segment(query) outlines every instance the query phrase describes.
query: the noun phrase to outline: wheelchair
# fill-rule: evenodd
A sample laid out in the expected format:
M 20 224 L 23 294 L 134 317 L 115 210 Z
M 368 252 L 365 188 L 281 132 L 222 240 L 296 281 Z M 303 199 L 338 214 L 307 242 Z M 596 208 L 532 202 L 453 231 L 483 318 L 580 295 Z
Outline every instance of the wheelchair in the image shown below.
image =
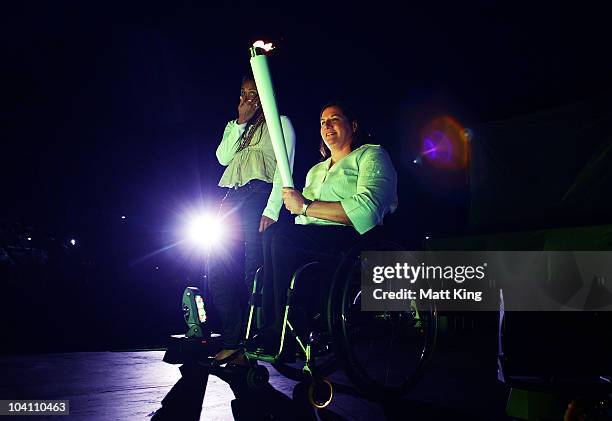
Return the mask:
M 402 396 L 419 380 L 434 350 L 438 328 L 437 310 L 433 304 L 411 302 L 410 309 L 403 312 L 385 312 L 361 311 L 361 252 L 366 251 L 402 251 L 402 247 L 397 243 L 372 237 L 368 237 L 342 253 L 332 266 L 317 262 L 305 263 L 294 272 L 287 295 L 279 347 L 276 356 L 247 351 L 248 366 L 245 373 L 247 384 L 256 389 L 266 386 L 270 377 L 267 368 L 258 362 L 268 362 L 283 376 L 306 384 L 308 401 L 316 408 L 324 408 L 333 400 L 333 384 L 326 378 L 338 368 L 342 368 L 359 393 L 367 398 L 381 400 Z M 186 335 L 172 335 L 163 361 L 171 364 L 190 363 L 200 364 L 221 348 L 219 335 L 209 331 L 203 296 L 196 287 L 188 287 L 183 294 L 183 313 L 189 329 Z M 255 276 L 249 303 L 245 340 L 250 339 L 261 325 L 262 271 L 260 267 Z M 312 285 L 318 285 L 319 294 L 313 294 Z M 221 377 L 224 373 L 210 372 Z
M 262 361 L 270 363 L 283 376 L 308 384 L 308 400 L 315 408 L 323 408 L 331 402 L 333 395 L 333 384 L 325 378 L 339 367 L 343 367 L 348 377 L 362 395 L 379 400 L 402 396 L 419 379 L 433 351 L 437 335 L 437 312 L 433 305 L 419 306 L 413 301 L 408 312 L 381 312 L 361 311 L 361 253 L 368 250 L 383 251 L 399 251 L 403 249 L 398 243 L 382 240 L 368 239 L 358 243 L 341 255 L 340 262 L 335 267 L 317 262 L 308 262 L 297 269 L 293 274 L 287 295 L 279 347 L 276 356 L 247 351 L 246 356 L 251 361 Z M 249 308 L 245 340 L 251 338 L 257 324 L 261 302 L 261 268 L 255 276 Z M 253 379 L 268 379 L 259 367 L 259 374 L 253 374 Z M 313 293 L 313 286 L 320 294 Z

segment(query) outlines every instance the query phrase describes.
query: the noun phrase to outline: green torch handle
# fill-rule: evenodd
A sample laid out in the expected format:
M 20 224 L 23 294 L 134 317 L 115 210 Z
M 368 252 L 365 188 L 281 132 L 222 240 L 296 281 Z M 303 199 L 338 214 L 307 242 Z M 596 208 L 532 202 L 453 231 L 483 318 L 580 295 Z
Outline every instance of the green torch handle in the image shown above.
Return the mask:
M 284 187 L 294 187 L 291 170 L 290 167 L 281 123 L 266 55 L 258 54 L 254 46 L 251 50 L 251 57 L 250 62 L 262 107 L 273 148 L 276 160 L 281 176 Z

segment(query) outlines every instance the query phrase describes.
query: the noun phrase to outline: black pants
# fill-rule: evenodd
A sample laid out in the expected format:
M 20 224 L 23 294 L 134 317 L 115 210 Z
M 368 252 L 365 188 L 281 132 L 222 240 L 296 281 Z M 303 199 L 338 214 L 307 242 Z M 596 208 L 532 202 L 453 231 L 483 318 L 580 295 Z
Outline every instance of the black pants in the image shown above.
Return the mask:
M 219 214 L 222 219 L 225 233 L 222 239 L 211 250 L 209 261 L 208 286 L 216 313 L 220 320 L 223 346 L 228 349 L 237 348 L 244 330 L 248 298 L 256 270 L 263 264 L 262 247 L 262 235 L 258 232 L 262 213 L 266 206 L 272 185 L 261 180 L 253 180 L 244 186 L 237 189 L 229 189 L 220 207 Z
M 287 296 L 287 292 L 293 273 L 302 265 L 311 261 L 318 261 L 322 263 L 330 263 L 341 258 L 344 252 L 348 251 L 361 237 L 352 227 L 328 225 L 274 225 L 267 229 L 264 236 L 264 270 L 263 303 L 265 326 L 280 332 Z

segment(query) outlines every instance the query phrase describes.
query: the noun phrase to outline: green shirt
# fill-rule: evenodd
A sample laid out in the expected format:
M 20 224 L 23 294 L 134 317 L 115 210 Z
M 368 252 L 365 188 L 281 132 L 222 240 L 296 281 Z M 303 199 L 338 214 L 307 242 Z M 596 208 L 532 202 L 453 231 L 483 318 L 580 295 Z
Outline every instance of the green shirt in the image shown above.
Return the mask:
M 267 127 L 265 123 L 256 131 L 249 145 L 238 152 L 241 137 L 246 128 L 247 124 L 237 124 L 234 119 L 227 124 L 221 141 L 216 152 L 219 163 L 227 167 L 219 182 L 218 186 L 233 188 L 245 185 L 248 181 L 256 179 L 272 183 L 273 187 L 268 200 L 267 205 L 262 214 L 274 220 L 278 220 L 280 210 L 282 205 L 282 180 L 280 172 L 277 168 L 273 147 Z M 290 168 L 293 168 L 295 144 L 295 134 L 290 120 L 285 116 L 280 116 L 287 153 L 289 158 Z
M 303 196 L 311 200 L 316 200 L 332 202 L 340 202 L 354 228 L 362 235 L 377 225 L 381 225 L 385 214 L 389 212 L 394 212 L 397 206 L 397 174 L 387 152 L 379 145 L 366 144 L 354 150 L 337 162 L 330 169 L 331 157 L 311 168 L 307 175 Z M 295 224 L 342 225 L 341 223 L 307 216 L 297 216 Z

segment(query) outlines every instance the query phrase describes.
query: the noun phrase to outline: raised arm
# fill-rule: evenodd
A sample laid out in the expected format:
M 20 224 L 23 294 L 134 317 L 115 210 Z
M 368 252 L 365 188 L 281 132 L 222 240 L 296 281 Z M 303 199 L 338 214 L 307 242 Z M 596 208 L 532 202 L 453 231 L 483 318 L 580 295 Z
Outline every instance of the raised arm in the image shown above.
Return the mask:
M 223 135 L 223 137 L 216 151 L 216 155 L 218 160 L 221 165 L 226 166 L 231 162 L 239 146 L 239 140 L 246 127 L 246 123 L 242 124 L 238 124 L 235 120 L 231 120 L 226 126 Z

